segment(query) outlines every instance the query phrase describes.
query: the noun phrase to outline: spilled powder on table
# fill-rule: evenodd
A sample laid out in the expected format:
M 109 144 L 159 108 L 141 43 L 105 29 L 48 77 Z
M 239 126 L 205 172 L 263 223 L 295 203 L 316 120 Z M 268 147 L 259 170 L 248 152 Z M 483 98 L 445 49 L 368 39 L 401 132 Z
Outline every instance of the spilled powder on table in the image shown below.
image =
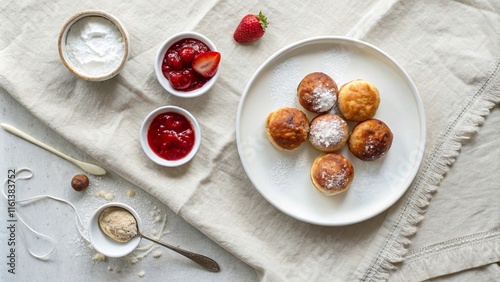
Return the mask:
M 145 216 L 141 216 L 142 224 L 145 233 L 149 233 L 153 230 L 157 230 L 154 238 L 158 239 L 163 235 L 168 233 L 167 229 L 167 216 L 163 209 L 157 206 L 158 203 L 144 196 L 141 190 L 129 188 L 124 189 L 124 187 L 119 185 L 108 183 L 102 180 L 100 176 L 91 176 L 89 187 L 83 192 L 86 194 L 77 201 L 73 203 L 77 208 L 82 221 L 84 234 L 87 235 L 87 227 L 89 224 L 90 218 L 94 211 L 103 204 L 108 202 L 105 197 L 106 194 L 113 195 L 113 200 L 126 203 Z M 156 246 L 155 244 L 142 240 L 138 248 L 123 261 L 123 265 L 113 265 L 114 272 L 119 273 L 123 267 L 127 267 L 127 262 L 140 260 L 144 258 L 154 250 Z M 69 244 L 71 245 L 70 250 L 74 256 L 80 256 L 94 253 L 92 245 L 77 232 L 75 232 Z M 130 191 L 134 191 L 134 195 L 131 198 Z M 90 259 L 95 255 L 91 255 Z
M 131 189 L 128 189 L 127 192 L 127 196 L 130 197 L 134 197 L 135 195 L 135 191 Z
M 104 195 L 104 199 L 108 201 L 109 201 L 113 200 L 114 196 L 114 194 L 112 193 L 107 193 Z
M 92 260 L 94 263 L 99 262 L 104 262 L 106 260 L 106 256 L 100 253 L 96 253 L 92 258 Z

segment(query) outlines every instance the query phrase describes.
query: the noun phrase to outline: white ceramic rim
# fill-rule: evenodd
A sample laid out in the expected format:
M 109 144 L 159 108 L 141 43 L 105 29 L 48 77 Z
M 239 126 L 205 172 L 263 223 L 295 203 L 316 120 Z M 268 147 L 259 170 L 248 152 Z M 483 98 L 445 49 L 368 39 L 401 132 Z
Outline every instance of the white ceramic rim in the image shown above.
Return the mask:
M 384 211 L 394 204 L 407 190 L 417 173 L 421 165 L 425 148 L 426 130 L 425 112 L 421 98 L 414 83 L 406 71 L 389 55 L 380 49 L 366 42 L 351 38 L 339 36 L 320 36 L 302 40 L 284 47 L 268 58 L 255 72 L 249 81 L 240 100 L 237 112 L 236 123 L 236 138 L 239 156 L 245 171 L 253 185 L 264 198 L 282 212 L 294 218 L 311 224 L 327 226 L 341 226 L 348 225 L 360 222 L 376 216 Z M 407 179 L 403 187 L 398 194 L 394 195 L 386 205 L 381 207 L 369 215 L 363 217 L 346 219 L 346 220 L 333 222 L 308 218 L 296 213 L 293 213 L 281 207 L 279 201 L 271 198 L 266 193 L 265 189 L 256 185 L 256 180 L 252 178 L 251 173 L 250 166 L 246 161 L 244 155 L 244 149 L 242 145 L 240 123 L 241 125 L 241 114 L 248 94 L 254 82 L 262 71 L 271 63 L 282 55 L 304 45 L 311 44 L 315 42 L 327 41 L 329 40 L 346 42 L 369 49 L 374 51 L 397 68 L 414 95 L 415 102 L 420 116 L 420 132 L 419 147 L 415 165 L 412 168 L 410 173 L 411 177 Z
M 220 63 L 218 69 L 215 75 L 209 80 L 200 88 L 190 91 L 180 91 L 173 88 L 167 78 L 163 75 L 162 68 L 162 62 L 165 54 L 168 49 L 175 43 L 183 39 L 191 38 L 199 40 L 206 44 L 210 49 L 212 51 L 217 51 L 215 44 L 209 39 L 203 35 L 195 32 L 183 32 L 174 35 L 170 37 L 162 43 L 157 52 L 155 58 L 155 71 L 158 82 L 162 85 L 163 88 L 173 95 L 178 97 L 185 98 L 192 98 L 200 96 L 208 92 L 213 86 L 216 82 L 219 76 L 220 72 Z
M 109 207 L 120 207 L 124 208 L 130 212 L 136 219 L 139 230 L 140 230 L 142 223 L 140 218 L 137 212 L 131 207 L 127 205 L 122 203 L 113 202 L 111 203 L 107 203 L 98 208 L 92 215 L 90 219 L 89 224 L 88 232 L 90 241 L 95 250 L 104 255 L 108 257 L 122 257 L 127 255 L 137 248 L 142 238 L 139 236 L 133 238 L 129 241 L 125 243 L 118 242 L 110 238 L 105 234 L 101 230 L 98 223 L 98 218 L 101 212 L 105 209 Z
M 151 160 L 157 164 L 168 167 L 175 167 L 180 166 L 190 161 L 196 154 L 199 149 L 201 142 L 201 138 L 202 138 L 200 126 L 195 118 L 191 113 L 184 109 L 176 106 L 163 106 L 152 111 L 144 120 L 141 126 L 140 133 L 140 140 L 142 148 L 145 153 Z M 192 126 L 194 130 L 195 134 L 195 142 L 191 151 L 183 158 L 179 160 L 172 161 L 163 159 L 153 152 L 148 143 L 147 134 L 150 126 L 153 120 L 157 115 L 161 114 L 171 112 L 178 113 L 184 115 L 188 119 Z
M 74 15 L 66 22 L 61 30 L 58 40 L 58 50 L 61 60 L 68 70 L 76 76 L 83 79 L 91 81 L 103 81 L 111 78 L 117 75 L 124 67 L 129 57 L 129 35 L 123 24 L 119 19 L 112 15 L 103 11 L 95 10 L 89 10 L 80 12 Z M 124 43 L 124 54 L 122 59 L 117 68 L 110 72 L 101 76 L 94 76 L 83 73 L 74 68 L 66 53 L 65 43 L 68 31 L 72 26 L 75 23 L 79 20 L 86 17 L 102 17 L 112 22 L 119 30 L 122 35 Z

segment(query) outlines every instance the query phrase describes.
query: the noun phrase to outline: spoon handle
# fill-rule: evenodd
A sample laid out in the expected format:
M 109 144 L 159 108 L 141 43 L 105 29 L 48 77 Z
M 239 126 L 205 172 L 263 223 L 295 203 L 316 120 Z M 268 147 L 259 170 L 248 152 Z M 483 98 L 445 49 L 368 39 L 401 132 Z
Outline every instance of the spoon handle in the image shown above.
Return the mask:
M 140 234 L 142 237 L 165 247 L 182 255 L 188 258 L 197 263 L 209 271 L 214 272 L 218 272 L 220 271 L 220 267 L 216 261 L 210 258 L 200 254 L 195 253 L 164 243 L 158 241 L 148 237 L 142 234 Z
M 10 125 L 5 123 L 0 123 L 1 127 L 7 131 L 40 147 L 66 160 L 78 166 L 88 172 L 97 175 L 104 174 L 105 170 L 101 168 L 91 164 L 92 167 L 96 167 L 99 169 L 97 170 L 94 168 L 91 170 L 87 170 L 86 166 L 90 166 L 90 164 L 85 163 L 77 160 L 63 153 L 44 143 L 38 140 L 18 129 Z M 99 174 L 94 173 L 96 170 Z

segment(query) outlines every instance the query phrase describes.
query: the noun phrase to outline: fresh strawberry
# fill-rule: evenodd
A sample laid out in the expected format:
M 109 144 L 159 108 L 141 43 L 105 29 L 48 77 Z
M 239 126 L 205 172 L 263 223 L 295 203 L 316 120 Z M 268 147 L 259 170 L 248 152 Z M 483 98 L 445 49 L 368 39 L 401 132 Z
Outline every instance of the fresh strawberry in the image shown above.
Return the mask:
M 194 71 L 204 77 L 211 77 L 216 74 L 221 57 L 220 53 L 215 51 L 210 51 L 201 54 L 194 58 L 192 62 L 192 67 Z
M 249 14 L 244 17 L 239 24 L 236 29 L 233 36 L 234 40 L 240 43 L 244 43 L 256 40 L 263 36 L 268 25 L 267 18 L 260 11 L 258 15 Z

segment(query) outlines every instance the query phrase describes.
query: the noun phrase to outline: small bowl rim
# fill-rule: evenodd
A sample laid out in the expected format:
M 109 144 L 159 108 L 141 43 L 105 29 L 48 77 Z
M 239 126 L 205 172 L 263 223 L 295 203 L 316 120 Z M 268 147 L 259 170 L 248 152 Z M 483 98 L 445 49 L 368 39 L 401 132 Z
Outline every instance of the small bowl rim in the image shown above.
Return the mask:
M 69 18 L 63 26 L 60 31 L 58 39 L 58 51 L 60 59 L 68 70 L 76 76 L 85 80 L 92 81 L 102 81 L 107 80 L 117 75 L 124 67 L 128 59 L 129 55 L 130 44 L 129 35 L 122 22 L 116 17 L 106 12 L 99 10 L 87 10 L 77 13 Z M 65 42 L 69 29 L 78 21 L 86 17 L 102 17 L 112 22 L 119 30 L 123 38 L 124 46 L 124 54 L 120 63 L 113 71 L 100 76 L 93 76 L 79 71 L 71 64 L 66 56 Z
M 199 40 L 206 44 L 210 49 L 211 51 L 215 51 L 219 52 L 217 48 L 213 42 L 207 37 L 199 33 L 191 31 L 181 32 L 173 35 L 168 38 L 161 44 L 156 53 L 154 62 L 155 66 L 155 72 L 157 79 L 161 86 L 171 94 L 178 97 L 185 98 L 191 98 L 198 97 L 207 93 L 211 89 L 218 79 L 220 72 L 220 63 L 215 75 L 209 80 L 200 88 L 190 91 L 180 91 L 173 88 L 167 78 L 164 77 L 161 67 L 164 55 L 169 48 L 175 43 L 183 39 L 191 38 Z
M 127 209 L 136 219 L 139 230 L 141 229 L 142 223 L 141 219 L 137 212 L 133 208 L 126 204 L 117 202 L 110 202 L 102 205 L 94 211 L 89 221 L 88 233 L 90 242 L 95 250 L 108 257 L 122 257 L 128 255 L 137 248 L 142 238 L 138 236 L 125 243 L 122 243 L 115 241 L 102 232 L 98 224 L 98 218 L 101 212 L 106 208 L 115 206 Z
M 175 167 L 183 165 L 190 161 L 197 153 L 200 147 L 201 143 L 202 136 L 201 129 L 197 120 L 190 112 L 183 108 L 177 106 L 167 105 L 158 108 L 149 113 L 143 121 L 140 130 L 140 140 L 141 146 L 144 152 L 151 160 L 157 164 L 168 167 Z M 168 112 L 172 112 L 181 114 L 185 116 L 190 122 L 193 128 L 195 135 L 195 142 L 192 149 L 184 158 L 177 160 L 167 160 L 162 158 L 157 155 L 153 151 L 149 145 L 147 138 L 147 134 L 152 121 L 157 115 L 162 114 Z

